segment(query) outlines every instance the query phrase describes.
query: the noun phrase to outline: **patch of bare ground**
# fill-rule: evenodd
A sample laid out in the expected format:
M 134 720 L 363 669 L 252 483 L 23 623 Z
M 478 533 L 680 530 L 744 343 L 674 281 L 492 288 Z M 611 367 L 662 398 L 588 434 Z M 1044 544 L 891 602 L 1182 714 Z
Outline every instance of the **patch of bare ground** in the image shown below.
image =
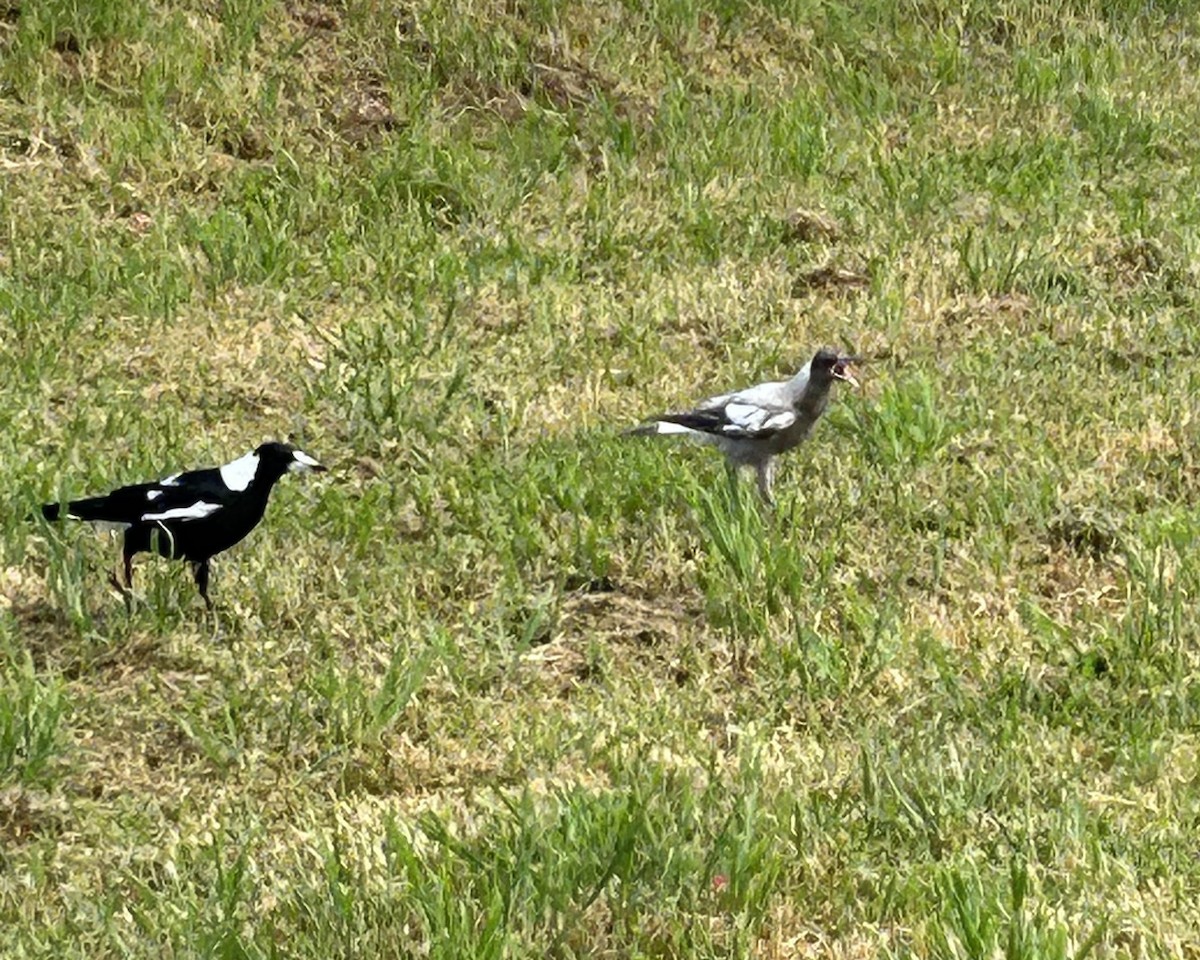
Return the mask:
M 1175 306 L 1182 306 L 1190 302 L 1194 294 L 1194 279 L 1192 271 L 1180 263 L 1163 243 L 1153 238 L 1141 237 L 1121 241 L 1097 252 L 1093 263 L 1112 289 L 1126 292 L 1142 288 L 1159 290 L 1167 294 Z
M 123 661 L 134 663 L 145 661 L 156 645 L 144 639 L 104 646 L 81 640 L 79 627 L 71 621 L 60 600 L 52 595 L 43 576 L 20 572 L 10 569 L 0 574 L 0 608 L 6 609 L 17 624 L 24 648 L 38 669 L 59 671 L 69 681 L 104 672 Z M 90 628 L 92 633 L 103 636 L 127 617 L 116 590 L 98 584 L 83 602 L 91 607 Z M 107 556 L 115 557 L 115 546 L 105 543 L 96 552 L 114 551 Z M 92 569 L 88 574 L 102 580 L 102 571 Z
M 293 110 L 303 122 L 305 112 L 318 105 L 320 122 L 316 125 L 307 124 L 310 133 L 320 138 L 332 130 L 350 146 L 365 148 L 402 124 L 396 114 L 382 60 L 365 51 L 343 29 L 341 13 L 330 5 L 311 4 L 293 8 L 294 22 L 302 27 L 301 35 L 292 43 L 298 47 L 297 88 Z M 397 30 L 403 35 L 404 19 L 397 20 Z
M 1050 520 L 1047 526 L 1047 537 L 1052 546 L 1066 548 L 1095 560 L 1100 560 L 1119 547 L 1119 530 L 1111 518 L 1096 510 L 1075 511 L 1064 510 Z
M 59 834 L 67 828 L 70 819 L 68 804 L 61 798 L 49 795 L 39 790 L 18 785 L 0 789 L 0 840 L 7 849 L 25 844 L 40 837 Z
M 316 2 L 288 4 L 287 17 L 273 20 L 246 57 L 259 70 L 229 71 L 222 65 L 213 68 L 219 75 L 220 97 L 202 98 L 195 89 L 182 91 L 177 108 L 179 118 L 206 141 L 213 150 L 235 161 L 250 163 L 273 161 L 280 146 L 301 156 L 330 141 L 355 148 L 368 148 L 403 123 L 395 112 L 383 54 L 377 44 L 366 44 L 346 26 L 344 6 Z M 219 65 L 221 60 L 210 39 L 222 35 L 219 22 L 198 12 L 191 16 L 197 41 L 205 45 L 203 59 Z M 262 77 L 270 75 L 272 86 L 265 107 Z
M 60 606 L 48 594 L 45 581 L 41 576 L 31 576 L 29 571 L 14 567 L 0 569 L 0 605 L 17 623 L 26 648 L 40 670 L 55 659 L 55 652 L 62 647 L 64 637 L 70 634 L 70 621 Z
M 512 76 L 504 79 L 476 76 L 461 67 L 440 66 L 449 79 L 439 95 L 443 108 L 451 115 L 474 110 L 488 111 L 510 125 L 523 118 L 533 105 L 563 113 L 582 113 L 604 104 L 618 117 L 642 126 L 654 116 L 653 100 L 649 94 L 609 71 L 586 55 L 586 43 L 568 42 L 563 34 L 550 33 L 530 40 L 530 53 L 516 64 Z M 437 67 L 436 56 L 426 43 L 424 50 Z M 514 35 L 523 35 L 524 29 L 514 24 Z
M 1118 578 L 1119 565 L 1095 557 L 1088 553 L 1082 554 L 1075 548 L 1064 549 L 1054 544 L 1044 551 L 1036 590 L 1045 603 L 1045 609 L 1066 624 L 1079 617 L 1096 614 L 1112 615 L 1118 612 L 1125 601 Z
M 697 627 L 703 625 L 703 611 L 690 608 L 678 599 L 654 598 L 630 595 L 612 585 L 612 589 L 582 590 L 563 598 L 554 632 L 546 642 L 532 649 L 524 657 L 526 662 L 536 666 L 545 678 L 550 678 L 560 697 L 568 697 L 578 688 L 598 679 L 596 662 L 589 656 L 588 648 L 599 643 L 610 653 L 620 650 L 622 658 L 631 658 L 662 674 L 674 684 L 685 684 L 690 676 L 689 666 L 681 654 L 684 644 L 695 642 Z
M 786 214 L 782 222 L 782 238 L 784 243 L 812 243 L 820 241 L 833 242 L 841 239 L 844 233 L 843 227 L 832 217 L 823 212 L 803 209 L 795 209 Z
M 340 13 L 336 5 L 323 3 L 297 3 L 289 5 L 289 14 L 300 23 L 314 31 L 324 31 L 337 32 L 342 28 L 342 21 Z
M 802 297 L 818 292 L 837 294 L 860 292 L 869 288 L 872 279 L 866 269 L 858 267 L 848 267 L 829 263 L 822 266 L 804 270 L 795 277 L 792 287 L 792 297 Z
M 833 916 L 824 923 L 784 900 L 774 902 L 764 928 L 755 945 L 754 956 L 767 960 L 868 960 L 894 952 L 904 953 L 909 943 L 908 931 L 895 925 L 883 924 L 871 929 L 843 931 Z M 819 884 L 826 873 L 831 881 L 836 872 L 832 869 L 827 871 L 816 868 L 812 880 Z
M 339 795 L 359 793 L 393 798 L 406 804 L 418 804 L 425 798 L 463 794 L 474 787 L 498 787 L 514 781 L 519 776 L 510 769 L 507 760 L 511 744 L 494 744 L 466 743 L 450 737 L 433 739 L 408 733 L 385 737 L 386 752 L 362 749 L 350 752 L 350 761 L 342 769 L 337 788 Z
M 1028 329 L 1028 321 L 1036 306 L 1032 298 L 1020 293 L 1005 293 L 997 295 L 958 296 L 937 311 L 934 334 L 939 344 L 966 344 L 979 337 L 993 336 L 998 329 L 1011 330 L 1014 334 Z
M 191 688 L 214 682 L 212 675 L 191 665 L 177 663 L 159 642 L 141 639 L 106 650 L 103 661 L 89 665 L 90 670 L 76 681 L 79 690 L 89 694 L 77 707 L 75 735 L 76 770 L 71 782 L 74 790 L 95 800 L 113 801 L 114 797 L 148 795 L 168 804 L 203 792 L 218 770 L 187 731 L 189 725 L 187 699 Z
M 766 8 L 758 8 L 748 12 L 735 23 L 726 22 L 716 14 L 702 10 L 697 19 L 697 29 L 679 37 L 663 36 L 661 41 L 680 65 L 687 67 L 691 75 L 708 83 L 741 85 L 751 82 L 783 87 L 801 71 L 811 66 L 814 56 L 814 32 L 807 24 L 791 22 L 782 17 L 775 17 Z

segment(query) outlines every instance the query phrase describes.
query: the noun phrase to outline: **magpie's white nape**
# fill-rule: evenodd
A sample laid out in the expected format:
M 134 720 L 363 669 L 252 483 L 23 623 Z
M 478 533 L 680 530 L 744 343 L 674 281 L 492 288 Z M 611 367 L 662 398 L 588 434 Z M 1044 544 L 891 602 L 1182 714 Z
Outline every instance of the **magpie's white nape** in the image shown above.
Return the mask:
M 128 485 L 103 496 L 43 505 L 42 514 L 50 522 L 62 517 L 124 528 L 123 555 L 126 591 L 132 587 L 132 558 L 138 553 L 154 551 L 165 557 L 189 561 L 199 592 L 211 609 L 208 587 L 211 558 L 242 540 L 262 520 L 273 485 L 287 472 L 323 472 L 327 470 L 316 459 L 291 444 L 272 441 L 223 466 L 174 474 L 157 482 Z

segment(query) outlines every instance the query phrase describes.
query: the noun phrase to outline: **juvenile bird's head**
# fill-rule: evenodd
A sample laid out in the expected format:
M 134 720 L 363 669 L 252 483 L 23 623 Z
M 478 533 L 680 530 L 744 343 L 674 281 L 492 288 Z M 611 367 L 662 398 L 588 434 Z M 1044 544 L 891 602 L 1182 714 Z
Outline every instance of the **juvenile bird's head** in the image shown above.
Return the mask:
M 858 386 L 858 382 L 851 372 L 849 368 L 859 358 L 851 356 L 841 356 L 834 350 L 828 347 L 822 347 L 815 354 L 810 364 L 810 376 L 821 381 L 840 380 L 854 386 Z

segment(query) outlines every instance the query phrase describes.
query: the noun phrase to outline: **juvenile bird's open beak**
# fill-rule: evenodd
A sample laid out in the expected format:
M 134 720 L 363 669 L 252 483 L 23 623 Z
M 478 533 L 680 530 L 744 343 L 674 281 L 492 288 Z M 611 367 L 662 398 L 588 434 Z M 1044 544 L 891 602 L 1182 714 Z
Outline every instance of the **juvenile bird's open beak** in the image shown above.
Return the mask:
M 844 357 L 839 359 L 834 366 L 832 371 L 834 378 L 841 380 L 855 387 L 859 387 L 859 382 L 850 371 L 849 366 L 859 358 L 853 357 Z
M 293 451 L 293 461 L 288 467 L 289 471 L 298 472 L 326 472 L 327 468 L 310 456 L 299 450 Z

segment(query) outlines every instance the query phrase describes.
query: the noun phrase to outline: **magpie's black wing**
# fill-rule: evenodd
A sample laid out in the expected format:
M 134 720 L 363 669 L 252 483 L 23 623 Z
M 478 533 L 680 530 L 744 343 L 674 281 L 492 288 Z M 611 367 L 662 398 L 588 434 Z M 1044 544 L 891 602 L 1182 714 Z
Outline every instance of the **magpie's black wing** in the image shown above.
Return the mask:
M 71 501 L 66 504 L 66 515 L 70 518 L 87 521 L 133 525 L 166 520 L 192 520 L 210 516 L 237 496 L 224 482 L 218 468 L 207 468 L 174 475 L 154 483 L 135 484 L 119 488 L 106 495 Z M 56 520 L 62 511 L 62 504 L 47 504 L 41 509 L 48 520 Z

